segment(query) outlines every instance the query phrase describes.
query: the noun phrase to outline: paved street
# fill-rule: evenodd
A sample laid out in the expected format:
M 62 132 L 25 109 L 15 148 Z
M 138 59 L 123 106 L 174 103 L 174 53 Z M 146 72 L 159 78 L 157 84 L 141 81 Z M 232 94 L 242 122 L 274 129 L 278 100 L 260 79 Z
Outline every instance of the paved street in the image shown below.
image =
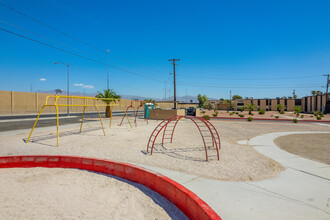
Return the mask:
M 38 115 L 16 115 L 14 116 L 0 116 L 0 132 L 5 131 L 23 129 L 28 129 L 32 127 Z M 59 121 L 60 125 L 79 123 L 82 117 L 82 113 L 71 113 L 69 117 L 67 114 L 59 114 Z M 52 126 L 56 125 L 56 114 L 45 114 L 40 116 L 39 121 L 38 119 L 37 127 L 41 127 Z M 85 121 L 87 122 L 89 118 L 99 118 L 97 111 L 96 113 L 85 113 Z M 113 112 L 113 116 L 123 116 L 125 112 L 121 111 Z M 131 117 L 133 117 L 135 113 L 133 111 L 129 111 L 128 114 Z M 101 112 L 101 117 L 104 118 L 105 114 Z M 143 112 L 139 112 L 139 116 L 143 116 Z

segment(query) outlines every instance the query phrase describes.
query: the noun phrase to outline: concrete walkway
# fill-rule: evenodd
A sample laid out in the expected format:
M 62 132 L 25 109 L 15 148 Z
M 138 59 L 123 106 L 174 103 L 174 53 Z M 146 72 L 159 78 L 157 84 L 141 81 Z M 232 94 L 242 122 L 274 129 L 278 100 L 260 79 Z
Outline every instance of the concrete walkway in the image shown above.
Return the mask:
M 330 166 L 325 164 L 302 158 L 282 150 L 275 145 L 273 140 L 278 137 L 290 134 L 313 133 L 330 133 L 330 132 L 277 132 L 256 137 L 248 141 L 240 141 L 241 144 L 248 144 L 253 146 L 259 152 L 281 163 L 287 169 L 275 178 L 256 182 L 233 182 L 208 179 L 175 171 L 141 164 L 136 164 L 141 166 L 160 173 L 169 177 L 191 190 L 212 207 L 220 216 L 223 220 L 252 219 L 263 219 L 272 220 L 297 219 L 330 220 Z

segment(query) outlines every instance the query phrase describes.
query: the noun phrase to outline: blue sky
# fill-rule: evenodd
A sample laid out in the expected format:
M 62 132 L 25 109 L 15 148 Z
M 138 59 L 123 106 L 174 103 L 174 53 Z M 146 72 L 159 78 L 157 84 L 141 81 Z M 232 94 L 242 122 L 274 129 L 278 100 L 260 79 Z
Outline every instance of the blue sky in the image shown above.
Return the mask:
M 6 8 L 0 5 L 0 28 L 4 29 L 95 60 L 102 63 L 107 63 L 106 49 L 110 49 L 110 85 L 118 94 L 149 96 L 157 98 L 164 98 L 165 79 L 167 83 L 167 92 L 173 93 L 172 65 L 167 59 L 176 58 L 182 59 L 177 67 L 177 96 L 204 94 L 216 98 L 229 98 L 229 93 L 258 98 L 269 97 L 291 96 L 294 88 L 298 97 L 309 95 L 311 90 L 325 90 L 325 79 L 322 75 L 330 72 L 330 1 L 238 1 L 104 1 L 68 0 L 64 1 L 40 0 L 25 1 L 21 0 L 0 0 L 3 3 L 79 40 L 74 40 Z M 32 84 L 33 91 L 44 90 L 66 89 L 66 67 L 62 65 L 54 65 L 54 62 L 70 63 L 70 91 L 91 93 L 106 88 L 107 66 L 56 50 L 5 32 L 0 30 L 0 90 L 29 91 Z M 121 71 L 112 67 L 116 67 L 130 72 Z M 92 46 L 78 42 L 82 41 Z

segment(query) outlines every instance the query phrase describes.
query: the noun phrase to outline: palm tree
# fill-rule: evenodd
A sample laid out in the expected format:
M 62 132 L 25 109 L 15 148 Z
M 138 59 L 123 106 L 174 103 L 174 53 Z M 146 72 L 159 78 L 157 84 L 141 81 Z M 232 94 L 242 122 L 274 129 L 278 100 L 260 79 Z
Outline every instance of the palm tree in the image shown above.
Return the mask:
M 277 110 L 280 112 L 284 110 L 284 106 L 280 104 L 277 105 Z
M 256 109 L 256 106 L 251 103 L 247 105 L 246 108 L 249 112 L 249 115 L 251 115 L 253 110 Z
M 315 90 L 311 91 L 311 93 L 314 97 L 317 93 L 317 91 L 313 91 Z
M 98 94 L 94 97 L 99 98 L 103 98 L 116 99 L 120 99 L 120 95 L 117 95 L 116 92 L 115 92 L 111 89 L 105 89 L 104 88 L 103 93 L 98 91 Z M 115 103 L 115 100 L 101 100 L 103 101 L 107 104 L 106 109 L 106 113 L 105 111 L 106 117 L 110 117 L 110 103 L 114 101 Z
M 301 106 L 295 106 L 294 108 L 294 112 L 298 118 L 300 112 L 302 112 Z

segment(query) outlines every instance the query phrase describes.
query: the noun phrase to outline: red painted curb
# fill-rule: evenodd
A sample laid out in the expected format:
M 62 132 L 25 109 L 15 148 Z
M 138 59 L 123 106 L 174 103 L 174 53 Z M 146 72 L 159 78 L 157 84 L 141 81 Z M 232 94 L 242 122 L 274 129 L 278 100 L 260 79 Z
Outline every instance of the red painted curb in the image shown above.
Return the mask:
M 221 220 L 217 213 L 195 194 L 180 184 L 167 177 L 127 163 L 116 162 L 112 161 L 93 158 L 70 156 L 31 155 L 27 156 L 16 156 L 0 157 L 0 168 L 18 168 L 16 167 L 25 168 L 37 167 L 54 168 L 74 168 L 86 170 L 103 173 L 115 176 L 141 184 L 159 193 L 175 205 L 190 219 L 216 219 Z
M 274 121 L 281 121 L 292 122 L 292 119 L 280 119 L 264 118 L 253 118 L 253 120 L 259 120 L 263 121 L 261 120 Z M 247 118 L 228 117 L 211 117 L 211 119 L 225 119 L 242 120 L 247 120 Z M 298 118 L 298 122 L 313 122 L 326 123 L 330 123 L 330 121 L 318 120 L 299 120 Z M 251 117 L 253 116 L 248 116 Z

